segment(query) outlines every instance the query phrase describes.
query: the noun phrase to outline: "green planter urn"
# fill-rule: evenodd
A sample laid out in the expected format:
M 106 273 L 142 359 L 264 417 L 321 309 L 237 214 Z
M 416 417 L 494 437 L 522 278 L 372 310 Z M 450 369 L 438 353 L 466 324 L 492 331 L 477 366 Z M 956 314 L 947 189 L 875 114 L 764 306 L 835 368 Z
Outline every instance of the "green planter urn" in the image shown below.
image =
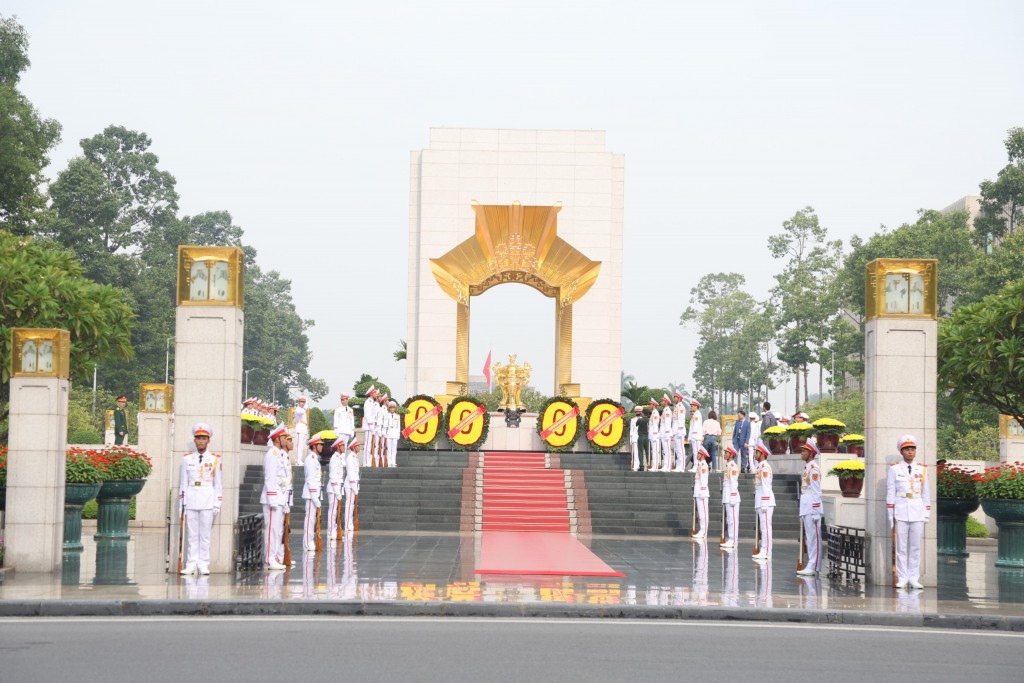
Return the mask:
M 138 494 L 142 489 L 145 483 L 144 479 L 138 480 L 109 480 L 103 483 L 96 497 L 98 510 L 97 517 L 97 531 L 94 536 L 95 540 L 129 539 L 128 527 L 129 517 L 129 507 L 132 497 Z
M 1024 500 L 1004 499 L 982 499 L 981 504 L 985 514 L 994 519 L 999 529 L 997 567 L 1024 568 Z
M 82 521 L 81 516 L 83 506 L 89 501 L 95 498 L 103 483 L 65 483 L 63 550 L 68 551 L 79 551 L 83 549 L 81 538 Z
M 969 554 L 966 550 L 966 525 L 968 516 L 978 508 L 980 504 L 977 499 L 963 499 L 940 497 L 937 500 L 937 554 L 946 556 L 965 557 Z
M 6 497 L 6 487 L 0 487 L 0 511 L 5 511 Z

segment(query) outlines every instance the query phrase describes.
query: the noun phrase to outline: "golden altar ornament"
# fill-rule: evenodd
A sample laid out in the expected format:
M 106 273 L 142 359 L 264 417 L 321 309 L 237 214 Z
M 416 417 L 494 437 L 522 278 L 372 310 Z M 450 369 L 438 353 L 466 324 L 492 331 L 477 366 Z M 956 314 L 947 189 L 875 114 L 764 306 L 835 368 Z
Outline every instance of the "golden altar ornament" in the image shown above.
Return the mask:
M 521 391 L 523 387 L 527 386 L 531 375 L 532 369 L 529 363 L 525 363 L 521 366 L 516 364 L 517 354 L 509 354 L 509 364 L 504 366 L 499 362 L 494 364 L 493 369 L 497 382 L 502 391 L 502 397 L 498 410 L 525 410 L 521 397 Z

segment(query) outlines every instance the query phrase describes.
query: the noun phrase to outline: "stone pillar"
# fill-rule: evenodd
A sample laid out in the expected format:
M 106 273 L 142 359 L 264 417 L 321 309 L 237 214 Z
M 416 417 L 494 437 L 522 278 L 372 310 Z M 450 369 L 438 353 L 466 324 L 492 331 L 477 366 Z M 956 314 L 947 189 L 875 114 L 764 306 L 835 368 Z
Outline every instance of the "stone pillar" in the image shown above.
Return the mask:
M 180 246 L 179 250 L 178 303 L 176 314 L 176 328 L 174 420 L 178 426 L 171 447 L 172 452 L 188 452 L 194 445 L 191 434 L 193 425 L 198 422 L 207 422 L 213 430 L 209 449 L 222 456 L 223 507 L 215 522 L 211 540 L 211 571 L 218 574 L 233 571 L 233 528 L 238 516 L 238 495 L 241 476 L 239 427 L 241 402 L 244 323 L 242 284 L 244 280 L 242 252 L 238 248 Z M 179 518 L 178 507 L 172 508 L 170 571 L 175 571 L 178 550 Z M 169 480 L 172 491 L 178 490 L 179 467 L 170 467 Z
M 935 262 L 880 259 L 868 264 L 868 318 L 865 331 L 866 468 L 864 488 L 867 553 L 867 577 L 870 582 L 881 585 L 892 585 L 892 543 L 886 508 L 886 482 L 889 465 L 901 459 L 896 448 L 897 439 L 904 434 L 914 434 L 918 440 L 917 462 L 928 467 L 928 486 L 933 505 L 931 519 L 925 529 L 921 562 L 922 568 L 921 583 L 935 587 L 937 576 L 935 487 L 936 425 L 937 322 L 935 314 Z M 900 301 L 899 296 L 912 297 L 917 287 L 924 287 L 919 299 L 909 298 Z
M 1024 431 L 1013 417 L 1007 415 L 1000 415 L 999 419 L 1000 451 L 1000 464 L 1024 462 Z
M 150 456 L 154 467 L 145 486 L 136 499 L 136 522 L 145 527 L 164 527 L 169 510 L 168 505 L 171 486 L 171 472 L 179 461 L 171 447 L 170 418 L 173 409 L 171 385 L 144 384 L 140 389 L 140 398 L 138 430 L 138 449 Z
M 68 402 L 70 385 L 68 374 L 69 333 L 63 330 L 37 330 L 15 329 L 12 333 L 12 377 L 10 381 L 9 446 L 5 529 L 6 565 L 20 572 L 57 572 L 61 570 L 63 543 L 63 518 Z

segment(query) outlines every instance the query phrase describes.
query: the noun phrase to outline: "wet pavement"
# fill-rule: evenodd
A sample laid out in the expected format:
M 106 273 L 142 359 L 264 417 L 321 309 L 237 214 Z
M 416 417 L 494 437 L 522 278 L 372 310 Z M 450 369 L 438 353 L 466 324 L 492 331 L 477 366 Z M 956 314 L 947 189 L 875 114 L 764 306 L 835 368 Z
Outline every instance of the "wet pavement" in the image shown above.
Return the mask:
M 303 553 L 298 535 L 291 536 L 293 565 L 287 572 L 248 571 L 207 576 L 180 577 L 166 572 L 166 536 L 162 530 L 133 529 L 131 541 L 95 541 L 85 532 L 83 552 L 66 553 L 62 576 L 8 572 L 0 579 L 0 602 L 139 601 L 267 601 L 341 603 L 392 603 L 415 602 L 552 605 L 639 606 L 650 608 L 741 608 L 757 610 L 795 609 L 861 612 L 1024 617 L 1024 570 L 995 568 L 996 546 L 972 546 L 969 558 L 939 558 L 939 586 L 921 591 L 908 591 L 836 579 L 795 576 L 797 543 L 776 542 L 773 560 L 757 564 L 750 559 L 750 540 L 742 541 L 737 552 L 722 551 L 716 542 L 701 544 L 675 538 L 596 537 L 580 539 L 613 568 L 626 574 L 623 578 L 479 576 L 473 573 L 479 558 L 479 537 L 470 534 L 363 532 L 326 545 L 321 553 Z

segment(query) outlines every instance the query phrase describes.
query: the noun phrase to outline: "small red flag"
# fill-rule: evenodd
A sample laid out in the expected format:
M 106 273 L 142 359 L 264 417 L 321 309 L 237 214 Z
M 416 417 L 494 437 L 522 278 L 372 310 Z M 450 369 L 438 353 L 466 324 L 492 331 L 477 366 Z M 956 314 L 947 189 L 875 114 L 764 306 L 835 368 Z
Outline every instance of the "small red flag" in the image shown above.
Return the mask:
M 492 355 L 490 350 L 489 352 L 483 368 L 483 373 L 487 380 L 488 389 L 487 390 L 490 394 L 492 381 L 491 374 L 491 361 Z

